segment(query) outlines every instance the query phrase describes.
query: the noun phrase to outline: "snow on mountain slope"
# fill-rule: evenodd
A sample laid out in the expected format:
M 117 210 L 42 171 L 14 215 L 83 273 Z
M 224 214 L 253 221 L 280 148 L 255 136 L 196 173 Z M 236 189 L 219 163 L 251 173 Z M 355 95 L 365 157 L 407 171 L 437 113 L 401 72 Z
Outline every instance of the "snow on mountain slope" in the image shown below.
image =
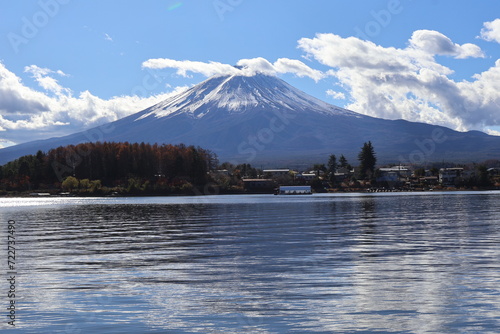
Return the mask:
M 195 86 L 176 96 L 170 98 L 150 108 L 136 119 L 138 120 L 153 116 L 158 118 L 171 117 L 180 113 L 184 113 L 194 118 L 201 118 L 214 111 L 232 114 L 243 113 L 255 109 L 263 110 L 284 109 L 296 111 L 309 111 L 329 115 L 333 114 L 351 116 L 362 116 L 356 113 L 328 104 L 297 89 L 276 77 L 260 74 L 251 77 L 238 75 L 213 77 Z

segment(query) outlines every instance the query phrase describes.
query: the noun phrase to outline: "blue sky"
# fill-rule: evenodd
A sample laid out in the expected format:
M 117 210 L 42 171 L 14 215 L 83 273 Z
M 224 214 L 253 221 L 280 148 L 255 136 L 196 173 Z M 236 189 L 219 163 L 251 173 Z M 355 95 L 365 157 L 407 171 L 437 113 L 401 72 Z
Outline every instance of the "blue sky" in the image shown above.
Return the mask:
M 258 72 L 265 68 L 307 93 L 333 104 L 373 116 L 395 119 L 399 118 L 443 125 L 462 131 L 474 129 L 495 133 L 500 130 L 500 61 L 500 19 L 500 1 L 392 0 L 266 1 L 260 0 L 150 1 L 41 0 L 37 1 L 3 1 L 0 8 L 0 147 L 32 140 L 67 134 L 119 118 L 138 111 L 206 78 L 208 74 L 221 74 L 221 65 L 234 65 L 242 61 Z M 148 61 L 157 59 L 154 66 Z

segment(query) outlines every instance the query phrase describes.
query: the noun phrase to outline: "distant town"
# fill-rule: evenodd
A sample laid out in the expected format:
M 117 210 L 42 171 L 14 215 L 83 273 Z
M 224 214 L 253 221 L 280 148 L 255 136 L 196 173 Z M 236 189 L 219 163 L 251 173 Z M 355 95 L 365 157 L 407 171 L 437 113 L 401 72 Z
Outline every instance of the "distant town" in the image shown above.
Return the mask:
M 310 185 L 315 192 L 334 192 L 357 191 L 380 192 L 405 191 L 459 190 L 474 189 L 500 189 L 500 167 L 485 168 L 474 168 L 474 166 L 425 169 L 399 165 L 378 168 L 374 180 L 359 180 L 356 176 L 358 172 L 357 167 L 351 169 L 339 168 L 334 174 L 334 182 L 328 181 L 332 178 L 328 173 L 322 170 L 312 170 L 301 172 L 287 168 L 279 169 L 267 169 L 262 171 L 261 178 L 242 178 L 243 188 L 248 192 L 267 192 L 279 185 Z M 219 170 L 215 172 L 231 176 L 232 174 L 227 170 Z
M 286 167 L 267 169 L 256 168 L 250 164 L 234 164 L 227 162 L 220 163 L 213 152 L 198 147 L 179 145 L 162 145 L 99 142 L 72 145 L 21 157 L 0 167 L 0 196 L 78 196 L 195 195 L 260 193 L 275 193 L 280 186 L 308 186 L 312 192 L 382 192 L 405 191 L 460 190 L 486 190 L 500 189 L 500 160 L 489 160 L 478 164 L 474 163 L 458 165 L 450 162 L 430 163 L 426 166 L 397 164 L 377 166 L 376 154 L 371 142 L 366 142 L 360 150 L 355 166 L 342 155 L 325 157 L 325 163 L 312 163 L 306 170 L 297 170 Z

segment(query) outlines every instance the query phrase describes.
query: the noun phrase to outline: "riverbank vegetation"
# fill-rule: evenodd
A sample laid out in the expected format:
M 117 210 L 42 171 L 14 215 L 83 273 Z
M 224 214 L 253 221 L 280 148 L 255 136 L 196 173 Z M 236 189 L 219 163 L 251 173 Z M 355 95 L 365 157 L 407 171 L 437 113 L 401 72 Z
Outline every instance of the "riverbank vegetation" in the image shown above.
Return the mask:
M 311 185 L 315 192 L 338 191 L 371 191 L 477 189 L 500 189 L 500 160 L 491 160 L 478 164 L 459 165 L 452 163 L 430 163 L 425 166 L 414 165 L 410 166 L 395 165 L 377 166 L 376 152 L 371 142 L 367 142 L 360 148 L 357 164 L 352 166 L 342 154 L 325 157 L 326 163 L 311 163 L 309 168 L 302 171 L 285 168 L 272 170 L 258 169 L 249 164 L 236 165 L 226 162 L 220 164 L 214 152 L 199 147 L 180 145 L 167 145 L 128 143 L 98 142 L 60 147 L 49 151 L 21 157 L 0 167 L 0 195 L 16 196 L 29 194 L 94 196 L 113 195 L 186 195 L 263 192 L 280 185 Z M 257 189 L 251 185 L 261 186 L 264 181 L 267 186 Z

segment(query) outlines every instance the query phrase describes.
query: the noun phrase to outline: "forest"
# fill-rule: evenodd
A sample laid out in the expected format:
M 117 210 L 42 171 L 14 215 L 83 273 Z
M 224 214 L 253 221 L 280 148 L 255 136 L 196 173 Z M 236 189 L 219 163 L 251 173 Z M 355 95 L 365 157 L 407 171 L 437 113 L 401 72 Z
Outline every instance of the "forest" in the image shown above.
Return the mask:
M 28 155 L 0 166 L 0 191 L 6 192 L 13 191 L 47 190 L 58 189 L 84 194 L 106 194 L 116 190 L 128 193 L 167 193 L 190 192 L 193 187 L 206 184 L 209 170 L 215 168 L 218 163 L 215 153 L 198 147 L 181 145 L 163 145 L 140 143 L 132 143 L 99 142 L 95 143 L 85 143 L 56 148 L 46 152 L 39 151 L 34 155 Z

